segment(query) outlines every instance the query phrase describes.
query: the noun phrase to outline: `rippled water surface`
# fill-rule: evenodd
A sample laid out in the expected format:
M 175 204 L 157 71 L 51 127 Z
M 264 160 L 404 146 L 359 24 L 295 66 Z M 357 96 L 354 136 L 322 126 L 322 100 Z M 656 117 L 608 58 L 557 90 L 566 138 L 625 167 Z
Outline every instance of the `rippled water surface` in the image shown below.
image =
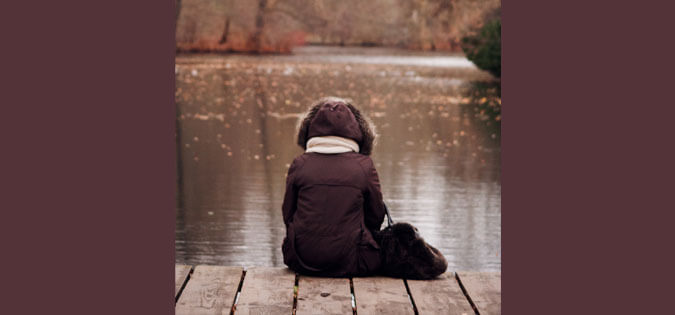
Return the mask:
M 501 269 L 500 84 L 459 56 L 376 48 L 305 47 L 288 56 L 208 55 L 179 55 L 176 59 L 176 91 L 178 143 L 178 168 L 176 224 L 176 263 L 258 266 L 283 266 L 281 245 L 285 232 L 281 212 L 286 172 L 293 158 L 303 152 L 294 142 L 296 120 L 314 99 L 330 95 L 350 98 L 374 121 L 380 136 L 372 156 L 378 170 L 385 200 L 395 220 L 406 221 L 416 225 L 427 241 L 441 250 L 449 262 L 449 270 L 497 270 Z

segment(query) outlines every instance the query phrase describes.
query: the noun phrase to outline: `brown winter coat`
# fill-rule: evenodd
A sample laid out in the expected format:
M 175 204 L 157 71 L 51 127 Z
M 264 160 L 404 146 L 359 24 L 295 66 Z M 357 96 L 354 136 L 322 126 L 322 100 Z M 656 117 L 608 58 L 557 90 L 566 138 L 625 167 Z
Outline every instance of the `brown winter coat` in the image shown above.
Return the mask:
M 373 232 L 379 230 L 385 214 L 378 176 L 371 158 L 366 155 L 353 152 L 333 154 L 325 154 L 313 152 L 303 154 L 295 158 L 289 169 L 286 181 L 286 191 L 282 207 L 283 218 L 287 231 L 282 247 L 284 262 L 289 268 L 304 274 L 340 277 L 374 274 L 379 269 L 381 262 L 379 246 L 373 238 Z M 351 139 L 362 145 L 365 141 L 362 130 L 353 114 L 345 104 L 340 102 L 328 102 L 322 105 L 306 130 L 301 130 L 301 139 L 324 136 L 337 136 Z
M 300 273 L 335 277 L 373 274 L 380 268 L 379 246 L 373 238 L 372 233 L 379 230 L 385 214 L 378 176 L 370 157 L 353 152 L 336 154 L 305 153 L 294 160 L 288 172 L 286 192 L 282 208 L 287 234 L 282 247 L 285 265 Z

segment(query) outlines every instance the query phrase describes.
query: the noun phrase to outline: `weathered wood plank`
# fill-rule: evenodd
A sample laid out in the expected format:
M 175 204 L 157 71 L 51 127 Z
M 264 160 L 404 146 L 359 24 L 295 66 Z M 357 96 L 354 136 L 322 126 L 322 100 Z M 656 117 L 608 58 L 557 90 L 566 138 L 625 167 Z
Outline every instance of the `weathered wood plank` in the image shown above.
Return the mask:
M 353 278 L 353 282 L 357 313 L 361 315 L 375 314 L 379 315 L 384 314 L 414 314 L 414 310 L 407 293 L 403 280 L 383 277 L 366 277 L 364 278 Z
M 481 315 L 501 314 L 501 272 L 458 272 L 459 279 Z
M 188 276 L 191 269 L 191 266 L 183 265 L 176 265 L 175 268 L 175 297 L 177 296 L 180 289 L 183 285 L 187 279 Z
M 321 278 L 301 276 L 299 279 L 297 304 L 296 309 L 296 315 L 315 314 L 352 314 L 350 286 L 349 279 L 333 278 Z
M 211 266 L 201 265 L 195 268 L 190 280 L 187 284 L 177 303 L 175 314 L 229 314 L 240 282 L 243 268 L 241 267 Z
M 291 314 L 293 305 L 293 290 L 295 283 L 295 273 L 284 267 L 253 267 L 247 270 L 236 308 L 236 314 Z
M 430 280 L 407 280 L 411 295 L 420 314 L 451 314 L 466 315 L 475 314 L 469 302 L 464 295 L 453 273 L 448 271 L 436 279 Z

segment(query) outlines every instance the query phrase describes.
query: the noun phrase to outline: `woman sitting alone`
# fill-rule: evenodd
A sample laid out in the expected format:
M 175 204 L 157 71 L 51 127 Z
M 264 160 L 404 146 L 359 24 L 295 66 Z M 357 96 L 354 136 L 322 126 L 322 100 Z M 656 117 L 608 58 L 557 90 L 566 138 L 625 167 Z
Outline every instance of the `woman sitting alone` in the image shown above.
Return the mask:
M 384 218 L 385 211 L 377 172 L 370 157 L 376 135 L 370 122 L 347 100 L 328 96 L 315 103 L 301 121 L 297 137 L 297 144 L 305 150 L 304 154 L 295 158 L 289 168 L 286 180 L 286 190 L 282 207 L 283 218 L 287 233 L 282 246 L 284 262 L 289 268 L 301 274 L 334 277 L 366 276 L 375 274 L 381 266 L 380 248 L 372 235 L 379 230 Z

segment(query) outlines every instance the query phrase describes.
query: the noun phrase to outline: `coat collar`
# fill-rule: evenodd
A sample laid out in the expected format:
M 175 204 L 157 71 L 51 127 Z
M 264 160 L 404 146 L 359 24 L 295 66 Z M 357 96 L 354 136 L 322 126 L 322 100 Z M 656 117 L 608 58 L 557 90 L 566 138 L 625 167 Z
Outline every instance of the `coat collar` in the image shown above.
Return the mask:
M 306 146 L 307 148 L 305 152 L 309 153 L 312 152 L 327 154 L 333 154 L 349 152 L 359 152 L 359 145 L 354 140 L 342 137 L 334 136 L 321 136 L 317 137 L 313 137 L 308 140 Z

